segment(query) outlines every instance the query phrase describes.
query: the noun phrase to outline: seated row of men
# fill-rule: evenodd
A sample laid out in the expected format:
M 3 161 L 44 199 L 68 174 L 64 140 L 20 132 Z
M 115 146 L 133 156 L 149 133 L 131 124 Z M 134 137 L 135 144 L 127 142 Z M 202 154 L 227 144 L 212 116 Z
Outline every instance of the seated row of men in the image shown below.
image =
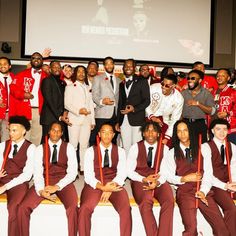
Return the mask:
M 99 201 L 105 202 L 110 201 L 119 215 L 120 221 L 120 236 L 130 236 L 132 232 L 132 224 L 131 209 L 128 195 L 124 187 L 127 176 L 131 181 L 132 192 L 135 200 L 138 205 L 144 226 L 147 235 L 173 236 L 173 220 L 174 198 L 170 183 L 177 187 L 176 196 L 176 201 L 179 207 L 184 227 L 183 235 L 197 235 L 197 222 L 196 213 L 198 208 L 211 226 L 214 235 L 236 235 L 236 208 L 232 198 L 236 188 L 236 147 L 233 143 L 226 141 L 230 123 L 223 119 L 215 119 L 210 126 L 213 138 L 210 142 L 201 144 L 201 136 L 197 137 L 189 123 L 185 120 L 179 120 L 174 124 L 173 133 L 173 148 L 169 150 L 167 146 L 161 142 L 163 138 L 159 125 L 151 121 L 145 123 L 142 127 L 143 140 L 136 143 L 130 148 L 127 158 L 124 149 L 112 143 L 115 133 L 114 127 L 108 123 L 101 124 L 96 144 L 86 150 L 84 168 L 85 185 L 82 190 L 79 209 L 76 190 L 73 183 L 77 174 L 77 163 L 75 151 L 71 144 L 62 141 L 62 123 L 54 122 L 50 125 L 48 134 L 49 138 L 45 138 L 45 143 L 36 147 L 23 137 L 30 128 L 30 123 L 24 116 L 10 117 L 9 124 L 10 139 L 0 144 L 0 153 L 3 157 L 0 162 L 1 166 L 0 179 L 0 194 L 6 192 L 9 216 L 8 225 L 8 235 L 26 236 L 30 234 L 30 215 L 43 199 L 55 200 L 55 193 L 65 207 L 68 220 L 68 236 L 74 236 L 78 234 L 82 236 L 89 236 L 91 229 L 91 216 Z M 153 206 L 153 197 L 159 201 L 161 209 L 158 225 L 152 210 Z M 33 174 L 34 184 L 29 190 L 29 181 Z M 219 207 L 224 211 L 222 217 Z

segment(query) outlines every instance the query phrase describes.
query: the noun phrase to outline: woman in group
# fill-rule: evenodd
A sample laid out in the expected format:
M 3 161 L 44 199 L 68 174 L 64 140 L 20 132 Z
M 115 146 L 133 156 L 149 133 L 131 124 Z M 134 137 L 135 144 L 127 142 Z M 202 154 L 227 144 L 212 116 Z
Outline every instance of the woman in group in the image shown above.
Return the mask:
M 74 72 L 72 78 L 72 84 L 67 86 L 65 90 L 65 107 L 68 111 L 68 116 L 71 126 L 68 126 L 69 141 L 74 147 L 77 151 L 77 147 L 79 146 L 80 165 L 80 172 L 83 173 L 84 167 L 84 155 L 88 145 L 91 129 L 93 129 L 95 125 L 94 112 L 94 107 L 92 98 L 91 94 L 89 90 L 87 75 L 86 68 L 80 65 L 74 68 Z

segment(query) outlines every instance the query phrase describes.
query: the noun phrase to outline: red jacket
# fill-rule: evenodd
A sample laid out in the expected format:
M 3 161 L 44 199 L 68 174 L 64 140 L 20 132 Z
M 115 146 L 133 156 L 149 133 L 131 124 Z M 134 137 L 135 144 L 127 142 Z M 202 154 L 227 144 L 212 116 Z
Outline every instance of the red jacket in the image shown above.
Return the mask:
M 224 111 L 228 113 L 227 120 L 230 124 L 230 133 L 232 132 L 236 132 L 236 90 L 226 85 L 226 87 L 218 93 L 215 96 L 215 101 L 217 101 L 218 107 L 217 111 L 219 112 Z
M 5 87 L 3 83 L 1 81 L 0 84 L 0 101 L 1 99 L 4 104 L 8 103 L 7 102 L 7 95 Z M 5 119 L 6 115 L 7 107 L 0 107 L 0 119 Z M 9 93 L 8 110 L 10 111 L 14 105 L 12 96 Z M 14 79 L 14 74 L 12 73 L 10 73 L 10 78 L 11 76 L 13 82 Z
M 204 79 L 202 80 L 201 85 L 205 88 L 209 90 L 210 89 L 214 89 L 212 90 L 211 91 L 212 95 L 215 95 L 216 90 L 218 89 L 218 85 L 216 80 L 215 77 L 208 75 L 204 75 Z
M 10 92 L 11 94 L 14 98 L 14 104 L 13 108 L 15 108 L 10 110 L 9 113 L 9 117 L 12 116 L 19 115 L 24 116 L 31 121 L 32 117 L 32 116 L 30 100 L 24 98 L 24 93 L 27 92 L 32 92 L 33 87 L 35 79 L 32 77 L 31 70 L 33 68 L 29 68 L 17 74 L 14 79 L 11 85 L 10 86 Z M 39 106 L 38 104 L 40 114 L 41 110 L 43 102 L 43 99 L 40 88 L 38 92 L 39 100 Z M 40 84 L 39 88 L 41 85 L 42 80 L 47 77 L 47 75 L 43 70 L 41 73 Z

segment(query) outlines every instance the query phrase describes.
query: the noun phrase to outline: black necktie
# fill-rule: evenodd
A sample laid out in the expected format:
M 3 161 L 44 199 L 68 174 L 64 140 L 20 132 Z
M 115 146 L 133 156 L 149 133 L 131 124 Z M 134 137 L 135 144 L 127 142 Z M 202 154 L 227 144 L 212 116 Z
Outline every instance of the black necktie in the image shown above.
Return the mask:
M 104 161 L 104 165 L 102 166 L 106 167 L 109 167 L 109 160 L 108 149 L 105 149 Z
M 8 90 L 7 77 L 4 77 L 4 85 L 6 92 L 6 101 L 7 101 L 6 105 L 6 109 L 8 109 Z
M 13 146 L 14 150 L 13 148 L 13 154 L 11 155 L 15 156 L 17 154 L 17 150 L 18 146 L 19 145 L 15 144 Z
M 131 85 L 133 81 L 131 79 L 127 81 L 126 82 L 126 88 L 128 89 L 130 85 Z
M 222 143 L 221 147 L 221 151 L 220 155 L 221 153 L 221 158 L 224 164 L 225 152 L 224 145 Z
M 185 151 L 185 158 L 189 161 L 191 162 L 192 160 L 191 151 L 190 153 L 190 148 L 186 148 Z
M 110 77 L 110 82 L 113 89 L 114 89 L 114 85 L 113 81 L 112 77 L 113 78 L 112 74 Z
M 53 146 L 53 147 L 52 162 L 51 160 L 52 164 L 57 164 L 57 146 L 55 143 Z
M 147 158 L 147 163 L 150 168 L 152 165 L 152 153 L 153 147 L 149 147 L 148 150 L 149 148 Z

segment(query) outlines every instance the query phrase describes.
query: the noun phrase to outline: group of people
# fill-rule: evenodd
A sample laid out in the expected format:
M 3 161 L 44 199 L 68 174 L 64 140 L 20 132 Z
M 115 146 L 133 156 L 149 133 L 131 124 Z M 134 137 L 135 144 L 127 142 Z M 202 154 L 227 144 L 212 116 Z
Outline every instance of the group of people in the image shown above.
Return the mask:
M 132 234 L 132 217 L 128 194 L 124 188 L 125 180 L 130 179 L 133 196 L 138 205 L 144 226 L 147 235 L 173 235 L 173 221 L 174 197 L 171 185 L 176 187 L 176 201 L 179 207 L 184 227 L 183 235 L 197 235 L 197 222 L 196 213 L 198 208 L 211 226 L 214 235 L 236 235 L 236 210 L 233 200 L 236 184 L 236 90 L 228 85 L 230 78 L 230 72 L 224 68 L 217 70 L 216 78 L 205 75 L 204 63 L 196 62 L 186 78 L 180 82 L 171 67 L 163 68 L 160 79 L 151 74 L 149 66 L 142 64 L 136 74 L 136 62 L 132 59 L 125 60 L 123 66 L 124 81 L 114 74 L 115 63 L 113 57 L 106 57 L 103 62 L 104 73 L 98 74 L 98 62 L 91 60 L 86 67 L 79 65 L 73 69 L 69 64 L 62 68 L 59 61 L 50 61 L 49 69 L 43 63 L 43 56 L 36 51 L 31 57 L 29 68 L 15 75 L 10 72 L 11 64 L 9 58 L 0 57 L 0 101 L 1 135 L 0 153 L 2 153 L 0 177 L 0 194 L 6 192 L 9 215 L 8 235 L 29 235 L 30 215 L 43 199 L 55 200 L 55 193 L 65 207 L 68 220 L 68 235 L 90 235 L 92 214 L 99 201 L 110 201 L 120 216 L 120 235 L 127 236 Z M 78 165 L 85 182 L 80 198 L 79 209 L 77 192 L 73 183 L 78 173 Z M 157 199 L 161 207 L 158 225 L 152 210 L 153 198 Z M 29 181 L 33 175 L 34 184 L 29 190 Z M 219 207 L 224 211 L 222 217 Z

